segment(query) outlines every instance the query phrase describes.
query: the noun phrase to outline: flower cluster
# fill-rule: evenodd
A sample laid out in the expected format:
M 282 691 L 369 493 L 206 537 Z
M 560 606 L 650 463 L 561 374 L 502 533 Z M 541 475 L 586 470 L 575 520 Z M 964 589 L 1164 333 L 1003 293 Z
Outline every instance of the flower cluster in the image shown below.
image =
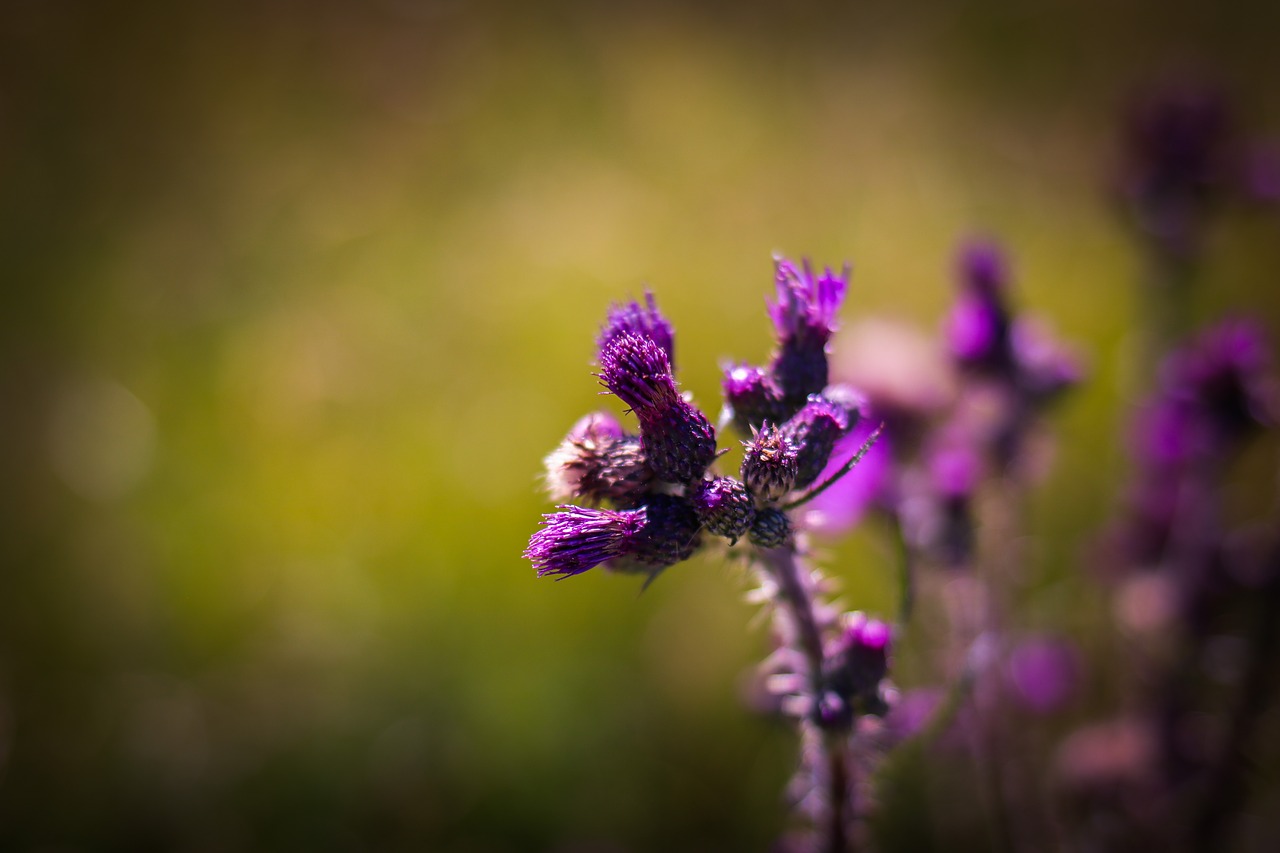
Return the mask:
M 785 510 L 795 504 L 797 491 L 812 486 L 824 470 L 836 444 L 857 420 L 859 412 L 822 395 L 828 374 L 826 348 L 848 280 L 827 270 L 816 278 L 807 263 L 801 268 L 779 257 L 775 259 L 777 300 L 768 306 L 777 334 L 777 347 L 769 368 L 729 368 L 725 381 L 727 405 L 749 435 L 739 478 L 709 472 L 717 455 L 716 432 L 708 417 L 680 390 L 674 374 L 674 331 L 649 293 L 643 304 L 633 301 L 612 308 L 597 339 L 599 378 L 606 390 L 624 402 L 638 422 L 639 434 L 628 433 L 611 414 L 593 413 L 580 420 L 546 461 L 548 490 L 555 500 L 582 502 L 546 516 L 525 553 L 541 575 L 573 576 L 603 563 L 613 569 L 657 572 L 692 555 L 702 543 L 703 532 L 735 542 L 744 536 L 761 548 L 785 547 L 794 537 L 793 525 Z M 738 392 L 753 386 L 755 396 Z
M 874 443 L 880 428 L 861 434 L 861 447 L 833 463 L 834 450 L 860 424 L 865 397 L 847 387 L 828 385 L 828 346 L 848 283 L 848 267 L 839 275 L 775 257 L 776 300 L 767 305 L 776 332 L 774 353 L 766 367 L 730 366 L 724 374 L 725 423 L 734 423 L 742 434 L 744 451 L 737 477 L 714 470 L 718 455 L 715 427 L 677 383 L 674 372 L 674 333 L 651 296 L 611 308 L 597 340 L 600 383 L 634 414 L 639 432 L 629 434 L 611 414 L 593 413 L 580 420 L 546 460 L 546 485 L 553 499 L 564 501 L 531 537 L 525 554 L 541 576 L 572 577 L 596 566 L 654 576 L 718 537 L 732 547 L 745 537 L 760 579 L 759 598 L 768 607 L 778 647 L 765 666 L 772 693 L 797 721 L 805 744 L 796 787 L 806 814 L 833 849 L 842 849 L 852 829 L 852 741 L 859 717 L 885 714 L 891 629 L 859 612 L 843 614 L 820 600 L 830 585 L 804 561 L 804 534 L 790 514 L 850 471 Z

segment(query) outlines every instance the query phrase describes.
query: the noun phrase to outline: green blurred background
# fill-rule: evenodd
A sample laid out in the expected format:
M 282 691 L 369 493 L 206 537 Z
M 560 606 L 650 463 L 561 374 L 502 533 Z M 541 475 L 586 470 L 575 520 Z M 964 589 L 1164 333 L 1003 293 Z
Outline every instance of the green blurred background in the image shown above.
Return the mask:
M 682 382 L 714 412 L 722 358 L 765 358 L 771 251 L 856 266 L 844 320 L 889 314 L 934 330 L 950 295 L 950 250 L 973 231 L 998 234 L 1012 250 L 1022 305 L 1044 315 L 1087 356 L 1092 380 L 1059 413 L 1057 466 L 1034 498 L 1033 577 L 1052 592 L 1035 617 L 1083 636 L 1100 596 L 1080 570 L 1090 534 L 1107 518 L 1125 454 L 1116 437 L 1132 395 L 1139 261 L 1108 198 L 1118 111 L 1134 88 L 1168 73 L 1206 75 L 1233 95 L 1241 125 L 1264 136 L 1280 131 L 1280 5 L 1173 3 L 726 3 L 235 2 L 121 4 L 30 1 L 0 11 L 0 386 L 3 402 L 3 576 L 0 582 L 0 848 L 19 850 L 764 850 L 784 824 L 781 790 L 795 761 L 792 735 L 743 708 L 743 678 L 768 647 L 740 571 L 704 557 L 670 571 L 643 596 L 631 580 L 595 573 L 560 584 L 537 580 L 519 553 L 548 503 L 537 487 L 541 459 L 581 413 L 605 405 L 590 374 L 594 333 L 609 303 L 652 287 L 678 329 Z M 1215 228 L 1198 316 L 1244 311 L 1279 332 L 1280 220 L 1264 211 L 1229 208 Z M 827 549 L 851 605 L 885 611 L 895 603 L 888 545 L 866 531 Z M 1265 475 L 1240 493 L 1245 515 L 1274 480 L 1274 456 L 1257 456 Z

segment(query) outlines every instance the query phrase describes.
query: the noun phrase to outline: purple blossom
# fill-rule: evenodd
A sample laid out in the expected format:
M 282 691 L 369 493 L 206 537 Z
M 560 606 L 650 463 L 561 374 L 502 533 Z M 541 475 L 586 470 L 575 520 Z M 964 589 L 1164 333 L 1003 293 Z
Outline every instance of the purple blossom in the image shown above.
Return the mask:
M 653 570 L 659 570 L 687 559 L 692 556 L 700 544 L 699 531 L 701 526 L 696 513 L 689 501 L 680 496 L 664 494 L 651 494 L 646 504 L 646 523 L 632 542 L 632 548 L 625 558 Z
M 1031 712 L 1047 714 L 1061 710 L 1077 693 L 1081 676 L 1080 652 L 1066 640 L 1048 637 L 1035 637 L 1026 640 L 1013 649 L 1007 661 L 1007 676 L 1015 699 Z
M 755 516 L 755 509 L 752 497 L 743 483 L 729 477 L 717 477 L 704 480 L 692 486 L 689 491 L 689 499 L 703 525 L 710 533 L 727 538 L 735 542 L 748 531 Z
M 771 372 L 786 402 L 797 408 L 812 394 L 821 392 L 828 382 L 826 345 L 835 329 L 836 317 L 847 289 L 850 267 L 846 265 L 839 276 L 827 267 L 821 276 L 815 277 L 807 258 L 800 269 L 782 256 L 775 256 L 775 280 L 777 301 L 768 303 L 769 313 L 775 327 L 778 343 L 771 365 Z
M 744 442 L 745 452 L 741 468 L 742 479 L 747 489 L 756 500 L 762 502 L 777 501 L 793 489 L 798 471 L 799 449 L 780 429 L 770 424 L 765 424 L 749 442 Z
M 953 357 L 963 365 L 995 370 L 1007 368 L 1009 358 L 1009 314 L 1004 298 L 1008 280 L 1007 261 L 997 245 L 990 241 L 973 241 L 961 247 L 957 259 L 960 293 L 946 323 L 947 338 Z
M 846 614 L 844 631 L 827 652 L 823 670 L 823 680 L 827 693 L 821 722 L 829 727 L 846 726 L 851 722 L 854 710 L 883 714 L 888 709 L 879 699 L 879 688 L 888 671 L 888 659 L 891 641 L 891 629 L 885 622 L 867 617 L 862 611 Z
M 599 361 L 601 369 L 600 378 L 609 391 L 620 398 L 643 420 L 647 414 L 658 414 L 672 406 L 680 399 L 667 353 L 651 338 L 644 334 L 623 331 L 607 340 L 600 352 Z
M 1223 438 L 1232 438 L 1272 421 L 1271 402 L 1267 381 L 1270 359 L 1265 334 L 1258 324 L 1248 320 L 1226 320 L 1209 329 L 1171 357 L 1164 367 L 1163 383 L 1171 396 L 1190 402 L 1199 407 Z
M 1228 139 L 1228 118 L 1226 104 L 1219 93 L 1203 86 L 1168 87 L 1145 96 L 1131 109 L 1124 145 L 1120 192 L 1130 208 L 1138 227 L 1153 241 L 1154 247 L 1173 257 L 1187 257 L 1198 252 L 1207 213 L 1224 178 Z
M 582 573 L 613 558 L 625 556 L 635 550 L 637 541 L 647 522 L 646 509 L 615 511 L 566 505 L 557 508 L 562 511 L 543 515 L 543 525 L 532 535 L 524 556 L 532 562 L 539 577 L 554 575 L 565 577 Z
M 648 337 L 666 354 L 669 364 L 674 368 L 674 331 L 672 326 L 658 310 L 653 292 L 646 290 L 644 306 L 633 300 L 627 303 L 612 306 L 597 339 L 598 349 L 602 351 L 615 338 L 624 333 L 634 333 Z
M 688 484 L 699 480 L 715 457 L 716 441 L 714 429 L 704 414 L 679 394 L 665 352 L 647 336 L 631 332 L 622 332 L 609 341 L 600 354 L 601 380 L 609 390 L 629 405 L 640 421 L 642 444 L 649 466 L 658 478 L 671 482 Z
M 753 428 L 759 428 L 766 421 L 777 423 L 785 419 L 786 406 L 782 399 L 782 393 L 767 369 L 742 364 L 731 366 L 725 369 L 722 383 L 726 420 L 732 420 L 735 426 L 744 434 L 750 434 Z
M 797 472 L 794 482 L 794 488 L 803 488 L 815 482 L 829 460 L 836 443 L 849 429 L 849 413 L 845 408 L 819 395 L 812 395 L 801 410 L 782 426 L 782 433 L 797 449 Z

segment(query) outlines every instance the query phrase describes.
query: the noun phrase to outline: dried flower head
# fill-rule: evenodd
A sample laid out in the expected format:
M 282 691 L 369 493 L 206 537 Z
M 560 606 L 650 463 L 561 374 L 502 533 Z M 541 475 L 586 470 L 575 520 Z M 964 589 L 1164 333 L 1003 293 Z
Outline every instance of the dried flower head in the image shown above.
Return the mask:
M 606 413 L 597 412 L 585 416 L 576 423 L 564 440 L 545 460 L 547 491 L 555 501 L 580 500 L 590 504 L 609 502 L 620 508 L 633 507 L 639 503 L 653 478 L 638 436 L 625 433 L 615 419 Z

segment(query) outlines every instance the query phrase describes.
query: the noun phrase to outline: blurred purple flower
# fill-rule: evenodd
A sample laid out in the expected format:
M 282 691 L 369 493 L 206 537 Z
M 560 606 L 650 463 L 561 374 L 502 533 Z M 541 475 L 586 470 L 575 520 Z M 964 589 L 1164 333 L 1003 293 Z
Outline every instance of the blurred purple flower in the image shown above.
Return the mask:
M 1025 708 L 1038 714 L 1048 714 L 1061 710 L 1076 694 L 1079 688 L 1082 666 L 1081 657 L 1075 646 L 1065 639 L 1042 636 L 1024 640 L 1011 651 L 1006 664 L 1008 681 L 1014 698 Z
M 1228 142 L 1228 109 L 1220 93 L 1206 86 L 1185 85 L 1164 87 L 1141 98 L 1130 110 L 1124 139 L 1119 190 L 1137 225 L 1159 250 L 1175 258 L 1193 256 L 1199 251 L 1206 215 L 1223 183 Z
M 957 255 L 957 264 L 960 293 L 946 323 L 947 338 L 953 357 L 960 363 L 966 366 L 997 370 L 1007 366 L 1008 354 L 1009 315 L 1004 298 L 1008 280 L 1007 259 L 994 241 L 976 240 L 963 245 Z
M 857 466 L 807 504 L 803 513 L 803 526 L 808 530 L 827 535 L 836 535 L 850 529 L 859 523 L 868 510 L 884 497 L 891 486 L 893 435 L 886 429 Z M 879 421 L 875 413 L 865 412 L 856 426 L 837 442 L 826 467 L 816 482 L 824 482 L 852 458 L 874 431 Z

